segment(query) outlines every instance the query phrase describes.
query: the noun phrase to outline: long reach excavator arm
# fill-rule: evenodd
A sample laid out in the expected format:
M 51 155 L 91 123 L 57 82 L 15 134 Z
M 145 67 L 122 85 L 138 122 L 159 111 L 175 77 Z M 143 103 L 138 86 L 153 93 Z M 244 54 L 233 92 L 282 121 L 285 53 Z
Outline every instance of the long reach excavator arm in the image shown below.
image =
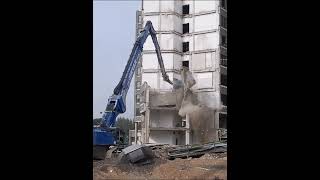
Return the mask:
M 153 27 L 151 21 L 147 21 L 146 25 L 137 38 L 121 78 L 119 83 L 115 88 L 112 95 L 109 97 L 108 102 L 106 108 L 102 117 L 102 122 L 100 126 L 93 128 L 93 140 L 94 146 L 108 146 L 114 144 L 114 137 L 110 132 L 110 128 L 114 127 L 116 120 L 117 116 L 122 113 L 126 112 L 126 96 L 130 86 L 131 81 L 135 71 L 142 52 L 143 50 L 143 46 L 148 36 L 151 35 L 152 39 L 154 45 L 163 79 L 165 81 L 171 84 L 173 84 L 166 73 L 161 53 L 159 44 L 156 36 L 156 32 Z

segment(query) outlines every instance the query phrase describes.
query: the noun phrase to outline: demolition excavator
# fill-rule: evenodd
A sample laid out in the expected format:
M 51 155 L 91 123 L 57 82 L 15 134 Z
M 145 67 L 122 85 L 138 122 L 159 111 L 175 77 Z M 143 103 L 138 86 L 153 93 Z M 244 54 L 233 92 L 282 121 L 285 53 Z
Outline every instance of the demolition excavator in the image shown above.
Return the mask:
M 173 84 L 166 73 L 161 53 L 160 48 L 156 35 L 156 33 L 150 20 L 147 22 L 144 28 L 140 33 L 134 45 L 124 71 L 120 80 L 118 84 L 114 89 L 113 93 L 108 99 L 106 108 L 103 114 L 101 123 L 97 126 L 93 126 L 93 159 L 104 159 L 105 155 L 107 151 L 111 145 L 116 145 L 116 137 L 115 124 L 117 116 L 122 113 L 126 112 L 126 96 L 130 86 L 131 81 L 135 71 L 143 49 L 143 45 L 150 34 L 154 45 L 163 79 L 165 81 L 172 85 Z

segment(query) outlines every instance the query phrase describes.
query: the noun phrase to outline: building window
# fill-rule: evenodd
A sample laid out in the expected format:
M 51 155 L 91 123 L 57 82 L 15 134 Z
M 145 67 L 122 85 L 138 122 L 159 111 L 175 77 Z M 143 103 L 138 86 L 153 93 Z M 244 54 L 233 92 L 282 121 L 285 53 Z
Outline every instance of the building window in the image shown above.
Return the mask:
M 223 105 L 226 106 L 227 106 L 227 96 L 223 94 L 221 94 L 221 100 Z
M 189 42 L 183 42 L 183 52 L 188 52 L 189 50 Z
M 189 68 L 189 61 L 183 61 L 182 64 L 183 67 L 185 67 Z
M 185 23 L 187 24 L 183 24 L 183 34 L 188 33 L 189 33 L 189 23 Z
M 227 47 L 227 41 L 226 36 L 223 36 L 222 34 L 221 39 L 221 45 L 225 47 Z
M 141 82 L 139 81 L 136 82 L 136 87 L 139 88 L 140 88 L 141 84 Z
M 189 5 L 183 5 L 182 8 L 183 15 L 189 14 Z
M 140 112 L 140 108 L 136 108 L 136 116 L 140 116 L 141 115 Z
M 220 84 L 224 86 L 227 86 L 227 76 L 223 74 L 221 74 L 220 79 L 221 84 L 220 82 Z
M 227 18 L 221 15 L 220 14 L 220 18 L 221 24 L 220 22 L 221 27 L 228 29 L 227 28 Z
M 219 128 L 227 129 L 227 114 L 225 114 L 219 113 Z
M 223 9 L 227 9 L 226 6 L 227 0 L 221 0 L 221 6 Z
M 226 56 L 222 54 L 220 56 L 220 64 L 223 66 L 227 67 L 227 56 Z
M 227 60 L 227 56 L 226 56 L 222 54 L 221 53 L 220 58 L 223 60 Z

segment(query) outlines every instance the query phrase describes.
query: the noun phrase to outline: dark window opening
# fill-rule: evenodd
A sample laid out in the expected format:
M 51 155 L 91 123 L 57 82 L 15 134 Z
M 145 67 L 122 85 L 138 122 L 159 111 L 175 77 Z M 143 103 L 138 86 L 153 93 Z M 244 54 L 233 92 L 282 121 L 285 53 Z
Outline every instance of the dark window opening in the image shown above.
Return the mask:
M 221 73 L 220 79 L 221 85 L 226 86 L 227 86 L 227 76 L 222 74 Z
M 187 24 L 183 24 L 183 34 L 188 33 L 189 33 L 189 23 L 185 23 Z
M 140 108 L 136 108 L 136 116 L 140 116 Z
M 112 111 L 114 110 L 116 102 L 114 101 L 110 101 L 110 102 L 106 108 L 106 110 L 107 112 Z
M 189 61 L 183 61 L 182 64 L 183 67 L 185 67 L 189 68 Z
M 227 58 L 228 57 L 222 54 L 221 55 L 221 59 L 226 60 Z
M 182 8 L 183 15 L 188 14 L 189 14 L 189 5 L 183 5 Z
M 183 42 L 183 52 L 188 52 L 189 50 L 189 42 Z
M 139 81 L 136 82 L 136 87 L 139 88 L 141 87 L 141 82 Z
M 220 14 L 220 18 L 221 24 L 220 22 L 221 27 L 228 29 L 227 28 L 227 18 L 221 15 Z
M 223 66 L 227 67 L 227 56 L 226 56 L 222 54 L 220 56 L 220 64 Z
M 226 36 L 221 36 L 221 45 L 225 47 L 227 47 L 227 41 Z
M 221 94 L 221 100 L 223 105 L 226 106 L 227 106 L 227 95 L 223 94 Z
M 225 9 L 225 2 L 226 4 L 225 0 L 221 0 L 221 7 Z
M 227 114 L 225 114 L 219 113 L 219 128 L 227 129 Z

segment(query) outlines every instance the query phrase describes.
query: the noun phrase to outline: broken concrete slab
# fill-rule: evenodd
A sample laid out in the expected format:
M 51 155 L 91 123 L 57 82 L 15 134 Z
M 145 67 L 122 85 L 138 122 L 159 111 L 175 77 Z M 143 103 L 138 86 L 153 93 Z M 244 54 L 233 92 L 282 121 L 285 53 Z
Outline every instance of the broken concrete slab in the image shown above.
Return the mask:
M 150 147 L 144 145 L 140 145 L 136 144 L 138 145 L 132 145 L 127 147 L 123 149 L 121 154 L 119 156 L 119 162 L 129 162 L 134 163 L 143 162 L 152 159 L 153 157 L 152 151 Z

